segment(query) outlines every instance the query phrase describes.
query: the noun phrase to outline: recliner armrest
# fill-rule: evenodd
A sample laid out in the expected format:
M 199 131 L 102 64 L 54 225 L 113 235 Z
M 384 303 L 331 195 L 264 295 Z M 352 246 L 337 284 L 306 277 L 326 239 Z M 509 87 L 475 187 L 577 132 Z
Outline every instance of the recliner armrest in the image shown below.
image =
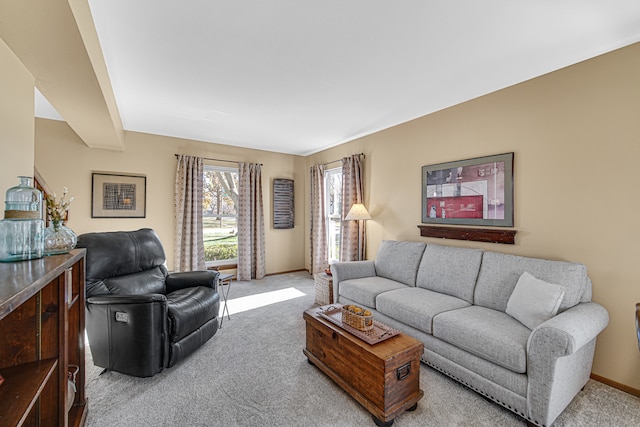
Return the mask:
M 165 295 L 159 294 L 128 295 L 122 295 L 110 294 L 108 295 L 100 295 L 87 298 L 86 303 L 89 304 L 103 305 L 108 304 L 136 304 L 167 301 Z
M 160 372 L 167 363 L 169 355 L 168 343 L 166 339 L 168 332 L 167 298 L 161 294 L 144 294 L 142 295 L 101 295 L 88 298 L 86 302 L 86 327 L 94 364 L 103 368 L 139 377 L 148 377 Z
M 165 282 L 167 294 L 177 290 L 192 287 L 202 286 L 217 289 L 217 283 L 219 272 L 210 270 L 205 270 L 203 271 L 195 271 L 170 273 L 166 278 Z

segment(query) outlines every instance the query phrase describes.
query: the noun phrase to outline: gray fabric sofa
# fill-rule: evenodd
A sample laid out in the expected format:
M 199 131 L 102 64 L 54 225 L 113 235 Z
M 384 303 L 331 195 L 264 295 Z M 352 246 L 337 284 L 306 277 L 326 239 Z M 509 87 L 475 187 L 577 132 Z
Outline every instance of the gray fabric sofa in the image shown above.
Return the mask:
M 424 342 L 423 362 L 507 408 L 534 424 L 549 427 L 589 380 L 597 335 L 608 325 L 608 313 L 603 307 L 591 301 L 591 282 L 583 264 L 523 257 L 480 250 L 414 242 L 386 240 L 382 242 L 374 260 L 336 263 L 331 266 L 336 303 L 361 305 L 372 311 L 374 318 Z M 532 324 L 524 311 L 543 312 L 543 317 Z

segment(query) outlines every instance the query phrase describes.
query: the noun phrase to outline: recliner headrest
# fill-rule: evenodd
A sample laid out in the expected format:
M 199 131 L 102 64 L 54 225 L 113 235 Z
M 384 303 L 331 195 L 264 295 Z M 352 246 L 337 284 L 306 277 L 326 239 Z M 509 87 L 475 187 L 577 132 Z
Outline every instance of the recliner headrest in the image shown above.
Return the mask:
M 163 265 L 166 259 L 160 239 L 155 231 L 147 228 L 134 231 L 104 232 L 85 233 L 79 236 L 77 247 L 87 249 L 86 268 L 86 281 L 109 278 L 140 272 Z

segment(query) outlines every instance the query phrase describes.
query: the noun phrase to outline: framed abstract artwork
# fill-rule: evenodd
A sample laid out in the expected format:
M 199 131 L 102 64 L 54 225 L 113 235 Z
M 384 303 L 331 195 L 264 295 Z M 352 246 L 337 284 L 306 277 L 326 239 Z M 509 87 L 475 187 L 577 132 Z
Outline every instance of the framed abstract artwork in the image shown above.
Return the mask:
M 509 153 L 423 166 L 422 171 L 422 222 L 433 224 L 450 224 L 513 227 L 513 164 L 514 152 Z
M 146 176 L 103 173 L 92 173 L 92 218 L 146 218 Z

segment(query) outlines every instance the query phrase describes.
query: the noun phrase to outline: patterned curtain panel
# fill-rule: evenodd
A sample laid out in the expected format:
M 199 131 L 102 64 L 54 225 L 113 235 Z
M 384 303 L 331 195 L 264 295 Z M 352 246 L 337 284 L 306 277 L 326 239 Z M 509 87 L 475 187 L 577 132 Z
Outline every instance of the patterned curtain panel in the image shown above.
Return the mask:
M 175 271 L 189 271 L 205 269 L 205 259 L 204 252 L 202 218 L 203 210 L 202 206 L 203 186 L 203 158 L 179 155 L 178 160 L 175 183 L 175 217 L 176 221 L 175 238 L 175 250 L 174 267 Z
M 238 214 L 238 265 L 237 272 L 238 280 L 262 279 L 265 275 L 265 239 L 261 175 L 261 164 L 239 163 L 239 191 Z
M 324 165 L 313 165 L 310 170 L 311 195 L 310 206 L 310 211 L 311 215 L 310 222 L 310 227 L 311 263 L 310 270 L 312 274 L 321 272 L 328 266 L 328 255 L 325 210 Z
M 360 155 L 353 155 L 342 159 L 342 173 L 343 177 L 342 198 L 342 218 L 345 218 L 353 204 L 358 203 L 363 203 L 363 177 L 362 164 L 360 160 Z M 365 255 L 365 232 L 364 221 L 350 220 L 342 220 L 341 235 L 340 257 L 341 261 L 350 261 L 363 260 Z

